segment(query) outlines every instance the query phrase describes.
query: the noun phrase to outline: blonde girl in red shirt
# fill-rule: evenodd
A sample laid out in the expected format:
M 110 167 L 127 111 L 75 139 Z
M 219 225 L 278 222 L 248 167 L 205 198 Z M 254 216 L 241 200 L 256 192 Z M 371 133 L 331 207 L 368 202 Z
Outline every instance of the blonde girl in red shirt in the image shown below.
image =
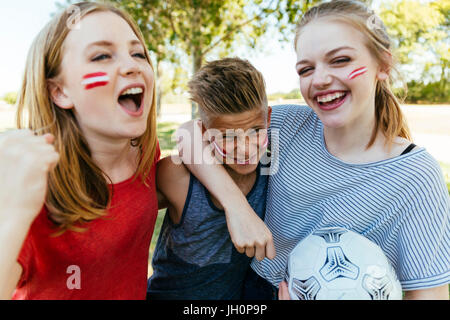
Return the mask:
M 23 82 L 18 101 L 18 130 L 0 135 L 0 175 L 2 179 L 0 190 L 0 298 L 29 299 L 144 299 L 146 294 L 148 252 L 158 208 L 155 184 L 155 164 L 159 156 L 156 128 L 154 73 L 142 34 L 129 16 L 114 7 L 96 3 L 79 3 L 52 19 L 36 38 L 29 52 Z

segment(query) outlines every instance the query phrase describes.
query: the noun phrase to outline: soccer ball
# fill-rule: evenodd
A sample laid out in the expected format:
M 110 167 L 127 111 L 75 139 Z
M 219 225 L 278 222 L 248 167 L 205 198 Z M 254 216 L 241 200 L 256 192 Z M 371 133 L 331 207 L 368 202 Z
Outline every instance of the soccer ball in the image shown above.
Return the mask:
M 291 299 L 298 300 L 395 300 L 402 298 L 402 291 L 400 283 L 389 261 L 379 246 L 361 235 L 346 229 L 333 227 L 318 229 L 297 244 L 289 256 L 286 277 Z

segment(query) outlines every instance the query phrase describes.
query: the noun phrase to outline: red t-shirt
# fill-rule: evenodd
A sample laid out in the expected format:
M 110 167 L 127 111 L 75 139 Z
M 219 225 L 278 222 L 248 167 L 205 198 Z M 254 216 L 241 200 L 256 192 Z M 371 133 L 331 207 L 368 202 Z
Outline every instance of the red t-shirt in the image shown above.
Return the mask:
M 138 177 L 133 183 L 132 178 L 113 185 L 113 195 L 107 217 L 97 219 L 84 225 L 88 229 L 84 232 L 67 231 L 60 236 L 54 237 L 55 225 L 47 218 L 47 211 L 45 206 L 32 225 L 19 255 L 18 261 L 23 269 L 21 278 L 13 295 L 14 299 L 146 299 L 146 292 L 149 248 L 158 210 L 155 179 L 156 163 L 160 155 L 159 145 L 158 145 L 154 164 L 148 179 L 149 188 L 145 186 Z

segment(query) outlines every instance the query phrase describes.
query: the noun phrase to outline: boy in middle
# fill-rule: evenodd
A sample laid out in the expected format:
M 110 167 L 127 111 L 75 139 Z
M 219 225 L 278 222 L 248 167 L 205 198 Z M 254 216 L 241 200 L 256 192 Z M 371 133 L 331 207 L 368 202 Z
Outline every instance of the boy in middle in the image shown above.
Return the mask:
M 167 198 L 168 208 L 152 260 L 153 274 L 148 281 L 148 299 L 219 300 L 234 300 L 243 298 L 244 283 L 251 259 L 236 250 L 230 238 L 224 211 L 220 204 L 180 161 L 173 156 L 159 160 L 157 168 L 157 189 Z M 189 90 L 192 100 L 198 104 L 204 133 L 214 148 L 215 157 L 220 161 L 246 197 L 251 206 L 261 219 L 264 217 L 268 176 L 260 173 L 267 166 L 260 163 L 261 158 L 266 155 L 268 140 L 267 131 L 270 121 L 271 108 L 268 106 L 263 75 L 247 61 L 236 58 L 228 58 L 208 63 L 197 72 L 189 83 Z

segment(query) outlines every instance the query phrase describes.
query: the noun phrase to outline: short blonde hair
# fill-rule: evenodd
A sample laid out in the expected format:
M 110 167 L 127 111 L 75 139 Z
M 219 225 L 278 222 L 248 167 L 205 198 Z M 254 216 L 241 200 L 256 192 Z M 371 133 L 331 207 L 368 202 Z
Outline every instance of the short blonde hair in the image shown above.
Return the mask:
M 241 113 L 259 108 L 267 112 L 267 99 L 264 79 L 262 75 L 249 61 L 238 58 L 225 58 L 223 59 L 209 62 L 198 71 L 189 82 L 189 92 L 191 96 L 191 100 L 195 102 L 199 105 L 199 112 L 201 117 L 204 122 L 209 123 L 212 117 L 227 114 Z

